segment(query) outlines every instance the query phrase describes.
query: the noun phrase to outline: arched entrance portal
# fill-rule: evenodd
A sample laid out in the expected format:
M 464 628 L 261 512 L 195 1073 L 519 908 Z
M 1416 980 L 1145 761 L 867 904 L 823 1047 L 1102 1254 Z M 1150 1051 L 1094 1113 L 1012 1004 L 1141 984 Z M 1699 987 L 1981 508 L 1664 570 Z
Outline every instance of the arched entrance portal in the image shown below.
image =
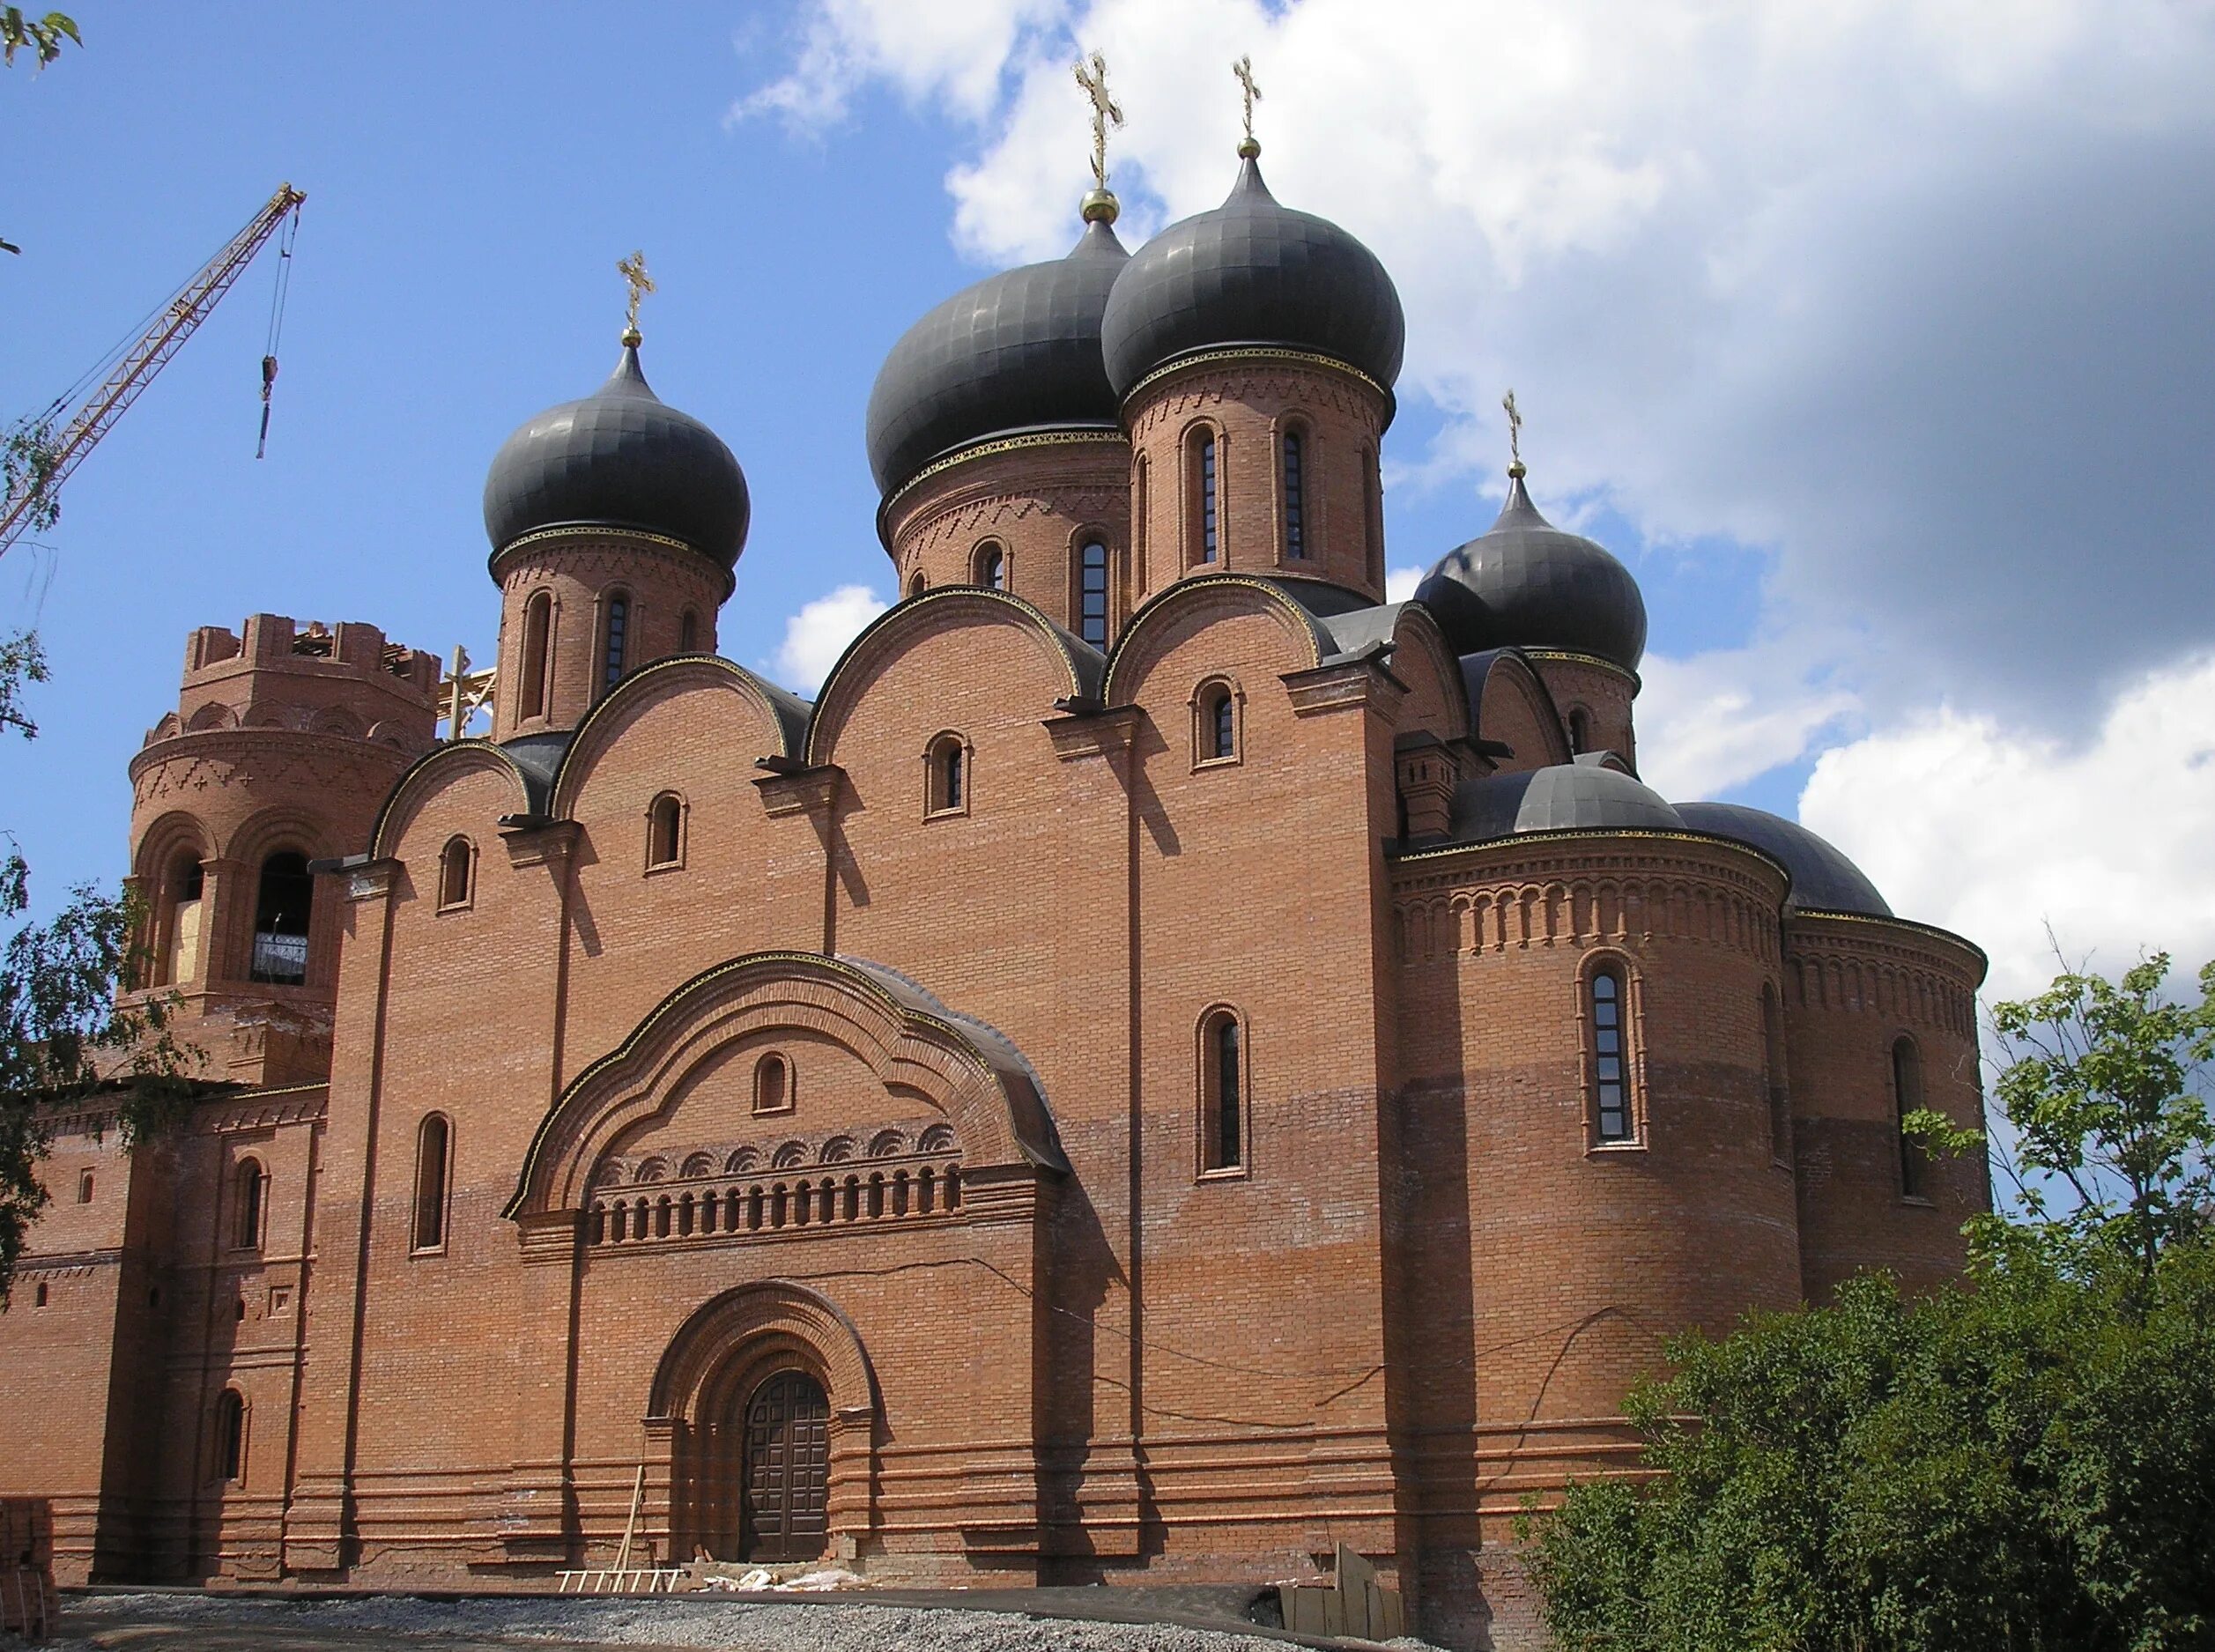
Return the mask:
M 813 1559 L 822 1554 L 827 1541 L 829 1405 L 822 1386 L 804 1372 L 786 1368 L 756 1384 L 745 1404 L 741 1467 L 742 1485 L 741 1559 L 773 1562 Z

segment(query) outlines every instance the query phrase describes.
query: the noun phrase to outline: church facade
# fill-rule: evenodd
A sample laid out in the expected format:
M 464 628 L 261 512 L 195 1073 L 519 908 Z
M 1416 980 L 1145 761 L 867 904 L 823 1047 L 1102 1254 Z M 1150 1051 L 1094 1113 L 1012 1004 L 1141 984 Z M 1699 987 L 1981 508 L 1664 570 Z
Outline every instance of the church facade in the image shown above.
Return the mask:
M 1927 1286 L 1959 1268 L 1961 1221 L 1989 1199 L 1979 1167 L 1923 1160 L 1899 1124 L 1917 1106 L 1978 1122 L 1974 945 L 1898 915 L 1838 851 L 1792 823 L 1736 805 L 1668 802 L 1639 782 L 1633 714 L 1646 611 L 1624 566 L 1539 514 L 1518 463 L 1498 522 L 1438 562 L 1413 601 L 1387 602 L 1380 464 L 1404 333 L 1389 275 L 1347 231 L 1273 199 L 1249 142 L 1227 201 L 1127 253 L 1101 190 L 1069 256 L 991 277 L 923 316 L 886 359 L 867 418 L 899 601 L 857 637 L 811 703 L 715 653 L 748 526 L 746 480 L 722 441 L 648 388 L 633 330 L 602 389 L 524 423 L 496 456 L 485 499 L 501 635 L 490 737 L 439 740 L 437 662 L 359 624 L 195 631 L 180 697 L 133 761 L 132 863 L 157 974 L 208 1060 L 206 1093 L 177 1132 L 128 1155 L 95 1106 L 56 1120 L 45 1212 L 0 1323 L 0 1390 L 39 1404 L 0 1450 L 0 1491 L 53 1496 L 64 1581 L 215 1577 L 507 1585 L 633 1554 L 840 1563 L 899 1582 L 1275 1580 L 1308 1576 L 1345 1542 L 1396 1578 L 1425 1633 L 1457 1644 L 1524 1644 L 1536 1631 L 1513 1558 L 1513 1516 L 1573 1477 L 1638 1471 L 1622 1396 L 1672 1332 L 1812 1299 L 1869 1266 Z

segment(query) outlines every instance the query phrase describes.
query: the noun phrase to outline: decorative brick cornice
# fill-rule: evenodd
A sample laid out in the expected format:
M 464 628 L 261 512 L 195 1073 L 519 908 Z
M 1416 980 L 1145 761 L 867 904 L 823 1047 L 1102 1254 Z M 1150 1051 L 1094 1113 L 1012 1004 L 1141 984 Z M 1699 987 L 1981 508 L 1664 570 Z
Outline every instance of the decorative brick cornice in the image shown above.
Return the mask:
M 878 513 L 882 534 L 900 505 L 922 484 L 953 469 L 1002 455 L 1064 448 L 1110 446 L 1127 454 L 1127 441 L 1121 430 L 1082 427 L 1031 432 L 983 441 L 934 460 L 888 494 Z
M 543 529 L 521 537 L 491 554 L 487 566 L 494 582 L 505 586 L 515 563 L 526 552 L 555 556 L 584 572 L 594 571 L 594 555 L 606 559 L 598 571 L 610 574 L 635 568 L 642 558 L 691 573 L 721 591 L 720 603 L 735 587 L 735 574 L 715 559 L 678 538 L 643 530 L 606 526 L 582 525 Z
M 1280 346 L 1253 344 L 1222 347 L 1185 356 L 1154 369 L 1140 380 L 1124 397 L 1125 422 L 1136 428 L 1130 411 L 1151 394 L 1157 396 L 1157 408 L 1169 397 L 1156 389 L 1189 375 L 1213 374 L 1219 377 L 1231 369 L 1296 371 L 1304 378 L 1322 376 L 1363 387 L 1382 403 L 1383 422 L 1389 425 L 1395 403 L 1391 390 L 1353 367 L 1326 355 Z M 1357 411 L 1349 404 L 1343 411 Z
M 374 770 L 383 782 L 407 766 L 418 753 L 342 733 L 305 730 L 268 725 L 229 726 L 216 729 L 186 730 L 148 744 L 130 759 L 126 770 L 139 804 L 174 790 L 228 786 L 240 780 L 280 782 L 295 778 L 328 789 L 341 783 L 338 776 L 348 769 Z M 186 766 L 189 772 L 172 775 L 167 772 L 172 765 Z M 150 782 L 147 777 L 158 769 L 165 772 Z
M 1784 929 L 1785 976 L 1796 1008 L 1878 1015 L 1936 1027 L 1965 1040 L 1976 1036 L 1975 991 L 1984 977 L 1986 961 L 1981 950 L 1946 931 L 1900 920 L 1843 913 L 1799 912 L 1788 917 Z
M 1047 719 L 1043 722 L 1058 759 L 1064 761 L 1106 755 L 1130 748 L 1146 717 L 1141 707 L 1126 705 L 1087 714 L 1076 714 Z
M 396 859 L 381 858 L 348 869 L 345 895 L 350 901 L 358 902 L 386 898 L 391 894 L 402 869 L 402 863 Z
M 500 833 L 512 868 L 522 869 L 544 865 L 559 870 L 567 863 L 582 838 L 582 829 L 575 821 L 556 820 L 544 823 L 503 828 Z
M 1364 660 L 1354 660 L 1284 675 L 1279 678 L 1285 685 L 1295 715 L 1305 717 L 1356 707 L 1367 707 L 1389 722 L 1394 719 L 1408 691 L 1389 672 Z
M 773 773 L 759 776 L 754 782 L 768 817 L 775 819 L 802 814 L 819 820 L 828 815 L 845 781 L 846 771 L 834 763 L 793 773 Z
M 323 1119 L 328 1114 L 329 1087 L 325 1083 L 248 1093 L 226 1099 L 212 1108 L 205 1108 L 195 1121 L 196 1133 L 223 1134 L 273 1128 Z

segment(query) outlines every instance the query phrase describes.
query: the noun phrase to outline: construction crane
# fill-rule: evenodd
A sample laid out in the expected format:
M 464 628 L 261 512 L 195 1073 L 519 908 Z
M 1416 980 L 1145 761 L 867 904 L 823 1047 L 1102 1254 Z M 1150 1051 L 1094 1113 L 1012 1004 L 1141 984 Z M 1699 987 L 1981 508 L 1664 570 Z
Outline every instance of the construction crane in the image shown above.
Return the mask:
M 158 314 L 137 341 L 122 351 L 97 388 L 84 398 L 56 438 L 48 436 L 71 392 L 65 392 L 39 417 L 17 426 L 8 438 L 9 470 L 13 485 L 0 506 L 0 556 L 26 531 L 50 525 L 58 512 L 59 486 L 193 334 L 267 242 L 282 228 L 286 230 L 262 373 L 263 434 L 266 438 L 269 397 L 276 375 L 276 347 L 291 251 L 304 194 L 286 182 L 221 249 L 199 270 Z

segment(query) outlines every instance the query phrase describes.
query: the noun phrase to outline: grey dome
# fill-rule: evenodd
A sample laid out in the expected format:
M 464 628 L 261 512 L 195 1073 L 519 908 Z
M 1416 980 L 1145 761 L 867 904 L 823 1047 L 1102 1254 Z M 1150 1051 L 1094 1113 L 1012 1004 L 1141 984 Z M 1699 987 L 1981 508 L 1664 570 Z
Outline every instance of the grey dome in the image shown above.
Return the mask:
M 1506 646 L 1559 649 L 1591 655 L 1633 672 L 1642 656 L 1648 621 L 1635 579 L 1622 563 L 1593 540 L 1553 527 L 1531 504 L 1519 470 L 1512 472 L 1508 501 L 1490 530 L 1442 557 L 1419 586 L 1414 596 L 1430 609 L 1459 654 Z
M 750 497 L 743 471 L 728 448 L 706 425 L 660 402 L 644 379 L 634 344 L 626 344 L 614 374 L 592 396 L 550 408 L 516 428 L 494 458 L 484 491 L 485 525 L 495 553 L 526 534 L 546 528 L 584 525 L 636 529 L 677 539 L 730 569 L 744 548 L 750 520 Z
M 1613 768 L 1574 763 L 1527 771 L 1491 774 L 1461 784 L 1452 801 L 1449 835 L 1457 841 L 1481 841 L 1528 833 L 1569 830 L 1683 830 L 1685 824 L 1678 811 L 1633 777 Z
M 1888 904 L 1866 875 L 1836 847 L 1803 826 L 1767 811 L 1742 805 L 1709 802 L 1677 804 L 1678 813 L 1689 829 L 1733 839 L 1763 851 L 1786 866 L 1792 878 L 1787 908 L 1811 908 L 1886 917 L 1893 915 Z
M 1110 288 L 1130 257 L 1107 221 L 1094 219 L 1067 256 L 995 274 L 937 305 L 913 325 L 889 352 L 872 389 L 866 416 L 866 443 L 872 472 L 881 492 L 889 494 L 940 455 L 996 435 L 1029 429 L 1093 426 L 1118 429 L 1118 401 L 1108 381 L 1100 353 L 1101 319 Z
M 1255 160 L 1248 157 L 1225 204 L 1167 226 L 1132 257 L 1109 294 L 1101 331 L 1108 375 L 1120 398 L 1153 369 L 1183 354 L 1239 343 L 1285 346 L 1321 353 L 1353 367 L 1389 389 L 1402 365 L 1405 322 L 1396 290 L 1379 259 L 1356 238 L 1327 219 L 1282 207 L 1270 194 Z

